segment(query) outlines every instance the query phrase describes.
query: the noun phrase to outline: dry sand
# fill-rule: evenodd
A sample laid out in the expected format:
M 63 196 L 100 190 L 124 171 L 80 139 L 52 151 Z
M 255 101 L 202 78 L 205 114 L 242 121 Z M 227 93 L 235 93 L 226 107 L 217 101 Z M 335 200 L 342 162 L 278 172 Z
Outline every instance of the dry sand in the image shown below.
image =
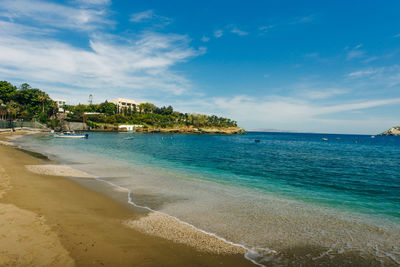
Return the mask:
M 142 229 L 123 226 L 121 222 L 140 222 L 140 225 L 145 225 L 151 217 L 150 224 L 163 224 L 153 215 L 148 216 L 141 213 L 136 213 L 126 206 L 99 193 L 90 190 L 68 179 L 63 177 L 31 172 L 24 165 L 32 166 L 45 165 L 39 160 L 10 146 L 0 145 L 0 209 L 0 265 L 23 266 L 68 266 L 74 264 L 78 266 L 235 266 L 252 266 L 253 264 L 245 259 L 241 251 L 230 251 L 231 255 L 222 255 L 210 250 L 200 250 L 189 246 L 179 240 L 190 238 L 195 239 L 199 242 L 208 242 L 195 234 L 191 237 L 187 235 L 178 236 L 179 231 L 174 238 L 168 238 L 167 229 L 159 229 L 164 235 L 153 236 L 149 235 Z M 0 140 L 4 141 L 4 134 L 0 134 Z M 221 245 L 216 241 L 214 247 L 217 248 Z M 41 168 L 48 170 L 48 166 Z

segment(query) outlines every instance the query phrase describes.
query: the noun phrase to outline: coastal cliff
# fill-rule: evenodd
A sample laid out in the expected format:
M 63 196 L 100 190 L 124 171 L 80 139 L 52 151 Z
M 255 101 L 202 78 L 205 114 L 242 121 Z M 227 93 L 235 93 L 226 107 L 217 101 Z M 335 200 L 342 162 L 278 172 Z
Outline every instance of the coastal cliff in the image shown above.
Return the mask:
M 218 134 L 239 135 L 246 134 L 246 132 L 243 128 L 239 127 L 200 127 L 186 126 L 166 127 L 166 128 L 146 126 L 146 127 L 135 128 L 135 132 L 148 133 L 164 133 L 195 134 Z M 98 124 L 96 128 L 91 128 L 90 131 L 103 132 L 125 132 L 128 130 L 125 128 L 119 128 L 118 126 L 114 125 Z
M 239 127 L 213 127 L 209 128 L 209 127 L 205 128 L 187 127 L 164 128 L 158 128 L 149 127 L 149 128 L 145 129 L 147 128 L 138 129 L 137 132 L 158 133 L 182 133 L 191 134 L 189 133 L 198 134 L 233 134 L 231 135 L 240 134 L 246 134 L 246 132 L 243 128 Z
M 400 126 L 396 126 L 394 127 L 393 127 L 385 131 L 384 132 L 379 134 L 379 135 L 392 136 L 400 136 Z

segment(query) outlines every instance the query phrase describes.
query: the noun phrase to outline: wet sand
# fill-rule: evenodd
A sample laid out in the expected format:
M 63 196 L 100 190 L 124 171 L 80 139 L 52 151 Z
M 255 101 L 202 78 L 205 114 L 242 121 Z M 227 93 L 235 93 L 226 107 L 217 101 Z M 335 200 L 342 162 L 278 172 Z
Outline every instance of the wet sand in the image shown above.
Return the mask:
M 205 250 L 200 250 L 179 241 L 179 237 L 167 238 L 163 235 L 155 236 L 149 235 L 144 231 L 134 227 L 126 227 L 126 221 L 130 224 L 135 221 L 146 222 L 147 212 L 135 212 L 127 206 L 100 193 L 90 190 L 67 178 L 53 175 L 57 168 L 51 167 L 53 172 L 42 174 L 43 168 L 33 167 L 37 173 L 29 171 L 26 166 L 49 165 L 49 161 L 44 162 L 12 147 L 2 143 L 0 149 L 0 265 L 70 266 L 74 265 L 83 266 L 216 266 L 254 266 L 251 262 L 245 259 L 241 250 L 219 254 Z M 0 140 L 5 141 L 4 137 L 9 134 L 0 134 Z M 61 173 L 68 171 L 62 168 Z

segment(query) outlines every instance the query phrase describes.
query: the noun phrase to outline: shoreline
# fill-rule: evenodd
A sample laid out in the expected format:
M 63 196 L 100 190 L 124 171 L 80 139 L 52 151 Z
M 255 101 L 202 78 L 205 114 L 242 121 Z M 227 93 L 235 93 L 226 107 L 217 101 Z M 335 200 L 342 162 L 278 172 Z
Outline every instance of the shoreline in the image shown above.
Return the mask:
M 51 164 L 51 160 L 44 162 L 34 157 L 38 155 L 28 155 L 26 151 L 18 151 L 15 147 L 0 145 L 0 157 L 3 167 L 10 178 L 11 189 L 6 192 L 0 200 L 1 205 L 4 203 L 11 204 L 44 217 L 46 221 L 57 237 L 59 241 L 77 265 L 84 265 L 96 263 L 112 266 L 133 264 L 150 266 L 155 265 L 199 265 L 214 266 L 222 264 L 230 266 L 254 266 L 251 262 L 245 259 L 243 253 L 225 254 L 219 254 L 203 251 L 162 237 L 152 236 L 132 228 L 124 226 L 122 222 L 131 222 L 141 218 L 146 218 L 146 213 L 135 212 L 117 201 L 68 179 L 57 176 L 32 173 L 26 169 L 24 165 L 40 165 Z

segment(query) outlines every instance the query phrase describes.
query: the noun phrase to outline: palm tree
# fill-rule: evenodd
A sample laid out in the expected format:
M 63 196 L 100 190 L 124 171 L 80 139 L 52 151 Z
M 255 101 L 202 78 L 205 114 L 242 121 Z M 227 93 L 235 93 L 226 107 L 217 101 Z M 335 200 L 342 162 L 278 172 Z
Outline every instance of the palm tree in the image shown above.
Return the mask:
M 2 100 L 0 100 L 0 119 L 3 120 L 4 120 L 7 113 L 7 109 L 5 104 L 4 104 Z
M 43 93 L 45 92 L 40 92 L 38 95 L 38 101 L 42 103 L 42 113 L 44 113 L 44 105 L 47 100 L 48 100 L 48 98 L 47 94 Z
M 56 103 L 57 102 L 52 101 L 49 106 L 50 107 L 49 114 L 50 112 L 50 116 L 54 116 L 54 117 L 56 116 L 58 111 L 58 107 Z M 65 110 L 64 111 L 65 113 Z
M 20 108 L 19 108 L 18 104 L 13 101 L 11 101 L 6 104 L 7 111 L 10 117 L 10 121 L 14 120 L 13 119 L 13 117 L 16 117 L 17 113 L 18 113 Z

